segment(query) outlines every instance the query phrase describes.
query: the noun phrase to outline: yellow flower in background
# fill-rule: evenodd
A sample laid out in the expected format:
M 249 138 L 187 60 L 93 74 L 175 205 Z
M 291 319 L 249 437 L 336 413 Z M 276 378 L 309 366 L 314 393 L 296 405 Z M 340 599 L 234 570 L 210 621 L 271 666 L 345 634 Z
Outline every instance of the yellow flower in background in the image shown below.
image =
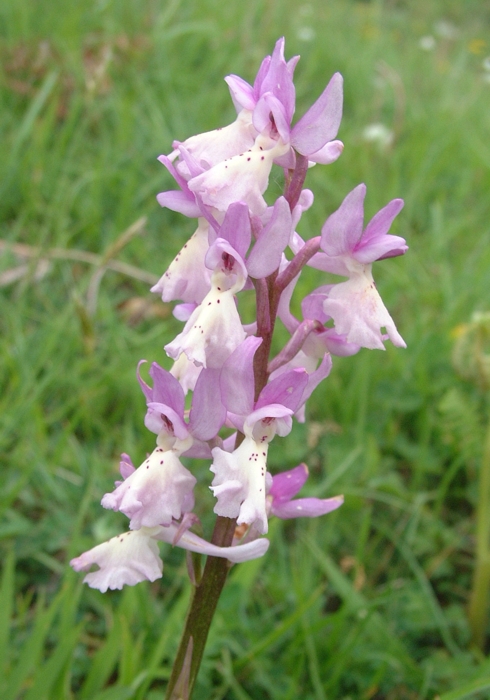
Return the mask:
M 475 55 L 482 55 L 486 49 L 487 43 L 485 40 L 476 38 L 469 41 L 468 48 L 469 52 Z

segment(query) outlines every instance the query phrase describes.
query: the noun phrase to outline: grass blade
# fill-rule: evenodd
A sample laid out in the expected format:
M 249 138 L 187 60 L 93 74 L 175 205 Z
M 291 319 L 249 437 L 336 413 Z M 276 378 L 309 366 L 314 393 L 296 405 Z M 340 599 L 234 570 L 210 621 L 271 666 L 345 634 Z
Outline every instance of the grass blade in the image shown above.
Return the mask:
M 4 669 L 7 662 L 7 653 L 9 642 L 10 626 L 13 606 L 14 584 L 14 556 L 13 551 L 10 551 L 5 560 L 0 591 L 0 598 L 1 602 L 0 609 L 0 669 Z

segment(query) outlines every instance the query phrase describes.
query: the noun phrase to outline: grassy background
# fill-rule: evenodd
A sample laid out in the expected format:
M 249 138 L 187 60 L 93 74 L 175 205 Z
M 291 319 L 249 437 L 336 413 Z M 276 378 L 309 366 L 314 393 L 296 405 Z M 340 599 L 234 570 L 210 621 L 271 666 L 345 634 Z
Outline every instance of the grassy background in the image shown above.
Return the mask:
M 368 184 L 367 215 L 371 215 L 393 197 L 403 196 L 407 204 L 393 229 L 410 243 L 409 255 L 374 266 L 377 284 L 409 348 L 336 360 L 332 376 L 310 401 L 309 422 L 270 449 L 271 468 L 291 468 L 304 459 L 310 467 L 309 493 L 322 496 L 346 493 L 345 507 L 327 517 L 309 522 L 272 523 L 270 552 L 264 560 L 235 567 L 220 604 L 195 698 L 219 700 L 387 700 L 488 698 L 490 662 L 470 647 L 466 613 L 474 556 L 474 514 L 483 431 L 488 415 L 488 399 L 458 377 L 451 363 L 454 329 L 469 320 L 474 310 L 489 310 L 490 252 L 490 150 L 488 136 L 490 9 L 480 1 L 389 2 L 252 0 L 246 2 L 127 0 L 49 1 L 3 0 L 0 7 L 1 109 L 0 214 L 2 240 L 32 248 L 1 248 L 0 450 L 2 466 L 0 541 L 3 566 L 0 612 L 0 694 L 6 700 L 120 700 L 161 698 L 189 596 L 183 552 L 165 550 L 163 580 L 103 595 L 87 588 L 67 566 L 69 558 L 124 529 L 126 518 L 99 508 L 100 495 L 111 489 L 121 450 L 140 460 L 153 442 L 142 423 L 144 400 L 133 374 L 140 358 L 166 363 L 163 347 L 179 326 L 136 276 L 108 270 L 97 287 L 96 265 L 61 256 L 42 263 L 56 249 L 86 251 L 103 257 L 137 219 L 147 217 L 144 234 L 133 238 L 114 257 L 158 277 L 192 231 L 189 221 L 157 206 L 154 195 L 172 184 L 155 157 L 170 150 L 171 141 L 231 122 L 234 112 L 223 77 L 232 71 L 250 80 L 279 35 L 286 35 L 287 56 L 302 54 L 296 74 L 298 114 L 303 112 L 337 69 L 345 78 L 345 110 L 340 135 L 347 147 L 338 163 L 310 171 L 308 183 L 317 198 L 300 225 L 303 236 L 316 235 L 325 218 L 359 181 Z M 366 126 L 380 122 L 394 132 L 393 145 L 385 148 L 362 137 Z M 321 281 L 313 271 L 304 292 Z

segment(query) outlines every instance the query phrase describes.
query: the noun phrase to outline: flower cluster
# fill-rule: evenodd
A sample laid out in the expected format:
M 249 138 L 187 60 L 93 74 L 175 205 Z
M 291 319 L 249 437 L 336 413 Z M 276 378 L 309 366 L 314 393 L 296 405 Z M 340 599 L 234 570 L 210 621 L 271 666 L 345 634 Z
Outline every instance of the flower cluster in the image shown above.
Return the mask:
M 342 505 L 343 497 L 294 499 L 309 475 L 305 464 L 272 476 L 267 469 L 268 444 L 277 436 L 287 436 L 295 420 L 305 421 L 305 404 L 317 385 L 329 375 L 333 355 L 353 355 L 363 347 L 383 349 L 387 338 L 396 346 L 406 346 L 376 289 L 371 270 L 374 261 L 403 254 L 407 249 L 404 239 L 387 233 L 404 202 L 392 199 L 364 228 L 365 184 L 358 185 L 326 220 L 319 236 L 305 240 L 297 231 L 303 212 L 313 204 L 313 192 L 302 187 L 309 167 L 333 162 L 342 154 L 343 144 L 336 139 L 342 113 L 342 76 L 335 74 L 314 104 L 293 124 L 295 109 L 294 72 L 299 56 L 285 61 L 283 38 L 262 62 L 252 86 L 234 74 L 225 78 L 238 114 L 233 124 L 174 143 L 172 152 L 159 158 L 178 186 L 157 196 L 159 204 L 196 220 L 196 230 L 153 289 L 166 302 L 177 301 L 173 314 L 184 324 L 180 333 L 164 347 L 173 364 L 168 371 L 154 362 L 149 369 L 150 385 L 136 372 L 147 404 L 145 426 L 156 435 L 156 447 L 137 469 L 125 453 L 119 466 L 122 479 L 102 500 L 103 507 L 123 512 L 129 518 L 129 531 L 89 550 L 70 562 L 77 571 L 86 571 L 85 582 L 103 591 L 161 577 L 163 565 L 157 544 L 159 540 L 193 551 L 238 562 L 262 556 L 268 549 L 268 518 L 317 517 Z M 211 544 L 190 530 L 195 525 L 193 457 L 210 459 L 210 488 L 215 498 L 214 513 L 236 521 L 235 537 L 229 547 Z M 290 302 L 302 271 L 307 265 L 346 279 L 316 288 L 301 301 L 301 319 L 291 313 Z M 283 170 L 286 184 L 283 195 L 269 206 L 264 197 L 273 165 Z M 256 321 L 244 326 L 239 305 L 241 290 L 256 290 Z M 278 318 L 292 337 L 275 357 L 269 358 L 274 326 Z

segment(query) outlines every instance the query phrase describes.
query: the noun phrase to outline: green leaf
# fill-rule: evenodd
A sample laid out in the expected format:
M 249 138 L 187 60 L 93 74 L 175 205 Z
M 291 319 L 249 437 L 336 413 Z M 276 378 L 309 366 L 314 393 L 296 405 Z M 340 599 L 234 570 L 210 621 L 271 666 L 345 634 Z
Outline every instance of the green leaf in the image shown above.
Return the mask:
M 7 663 L 7 654 L 9 642 L 9 636 L 12 612 L 13 605 L 14 585 L 14 555 L 12 550 L 7 555 L 4 565 L 0 593 L 0 670 L 4 669 Z
M 60 676 L 65 671 L 65 666 L 70 657 L 79 638 L 83 623 L 81 623 L 67 635 L 61 638 L 55 651 L 41 667 L 34 677 L 33 684 L 23 700 L 52 700 L 52 690 L 54 685 Z
M 469 698 L 478 692 L 490 689 L 490 677 L 485 679 L 479 679 L 469 683 L 468 684 L 457 689 L 436 697 L 435 700 L 462 700 L 465 698 Z
M 62 600 L 63 592 L 55 597 L 48 609 L 43 610 L 44 602 L 42 598 L 38 604 L 36 612 L 36 617 L 34 627 L 10 676 L 6 690 L 1 700 L 18 700 L 18 696 L 23 684 L 27 679 L 38 663 L 42 655 L 44 644 L 52 622 Z
M 93 700 L 95 693 L 101 690 L 113 671 L 121 650 L 121 627 L 119 619 L 115 618 L 114 623 L 105 643 L 97 652 L 92 662 L 89 673 L 80 693 L 80 700 Z

